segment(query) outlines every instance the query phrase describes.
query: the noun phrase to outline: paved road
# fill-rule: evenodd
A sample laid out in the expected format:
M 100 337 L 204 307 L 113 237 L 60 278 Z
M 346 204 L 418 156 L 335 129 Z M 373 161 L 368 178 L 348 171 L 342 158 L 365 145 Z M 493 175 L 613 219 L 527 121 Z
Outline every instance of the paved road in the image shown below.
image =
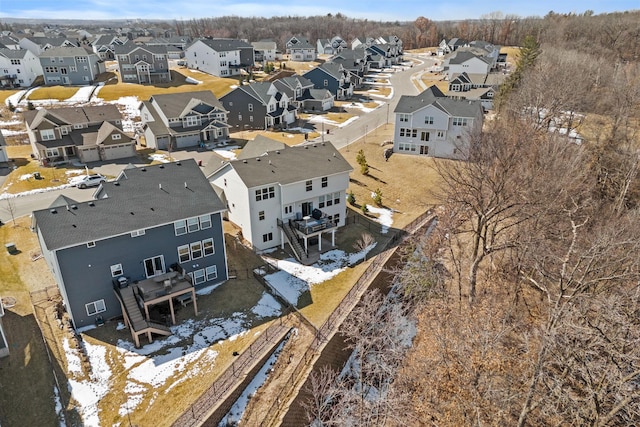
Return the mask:
M 333 128 L 330 135 L 325 135 L 325 140 L 330 141 L 339 148 L 343 147 L 361 138 L 366 134 L 373 132 L 376 128 L 385 124 L 394 122 L 394 110 L 401 95 L 415 95 L 420 92 L 414 83 L 422 73 L 434 66 L 437 59 L 426 56 L 420 56 L 406 55 L 421 60 L 421 64 L 391 74 L 391 83 L 393 87 L 393 97 L 375 110 L 363 115 L 355 122 L 342 128 Z M 10 203 L 15 218 L 30 215 L 32 211 L 47 208 L 59 195 L 64 195 L 78 202 L 84 202 L 92 199 L 95 188 L 87 189 L 66 188 L 58 190 L 21 196 L 8 200 L 0 200 L 0 220 L 5 223 L 9 222 L 12 217 L 9 207 Z M 112 163 L 103 163 L 92 166 L 93 170 L 104 175 L 115 176 L 127 165 L 129 160 L 139 163 L 139 159 L 127 159 Z M 202 160 L 205 165 L 209 159 L 211 152 L 181 151 L 172 153 L 172 157 L 179 160 L 194 158 L 198 161 Z M 323 137 L 318 137 L 315 141 L 320 141 Z
M 375 110 L 363 115 L 355 122 L 342 128 L 335 128 L 331 130 L 331 134 L 325 136 L 324 140 L 331 141 L 337 148 L 342 148 L 363 137 L 363 135 L 373 132 L 377 127 L 382 126 L 386 123 L 394 123 L 395 116 L 393 112 L 399 100 L 402 95 L 416 95 L 421 92 L 415 85 L 413 76 L 419 76 L 424 72 L 434 67 L 434 64 L 440 60 L 439 58 L 427 56 L 409 55 L 405 55 L 409 58 L 414 58 L 421 62 L 420 64 L 391 74 L 391 82 L 393 89 L 393 97 Z M 320 141 L 323 137 L 318 137 L 313 141 Z

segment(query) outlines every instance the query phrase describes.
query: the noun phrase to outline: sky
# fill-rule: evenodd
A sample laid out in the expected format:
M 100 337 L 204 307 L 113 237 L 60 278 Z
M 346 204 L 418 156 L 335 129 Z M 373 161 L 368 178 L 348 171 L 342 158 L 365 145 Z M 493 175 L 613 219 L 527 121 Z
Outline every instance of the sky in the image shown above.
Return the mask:
M 297 0 L 264 0 L 253 2 L 238 0 L 233 2 L 217 0 L 137 0 L 133 3 L 115 0 L 86 0 L 79 2 L 75 0 L 0 0 L 0 17 L 40 19 L 148 19 L 183 20 L 234 15 L 247 17 L 256 16 L 266 17 L 279 16 L 314 16 L 340 13 L 350 18 L 368 19 L 375 21 L 412 21 L 421 16 L 436 21 L 480 18 L 494 12 L 522 17 L 546 15 L 550 10 L 559 13 L 582 13 L 588 9 L 598 14 L 617 11 L 640 10 L 639 0 L 585 0 L 578 2 L 574 0 L 549 0 L 527 1 L 521 0 L 506 2 L 502 0 L 459 0 L 448 2 L 428 2 L 422 0 L 326 0 L 319 2 L 309 2 Z

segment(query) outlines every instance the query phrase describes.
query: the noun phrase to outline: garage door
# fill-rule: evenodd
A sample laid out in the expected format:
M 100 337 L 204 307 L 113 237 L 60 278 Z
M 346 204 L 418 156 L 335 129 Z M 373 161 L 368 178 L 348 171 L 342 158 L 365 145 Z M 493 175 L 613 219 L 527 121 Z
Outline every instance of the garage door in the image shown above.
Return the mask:
M 188 147 L 197 146 L 200 140 L 199 135 L 187 135 L 185 136 L 177 136 L 176 139 L 176 148 L 181 149 L 179 148 L 184 148 Z
M 84 163 L 91 162 L 99 161 L 100 160 L 98 148 L 97 147 L 95 148 L 79 149 L 78 152 L 79 159 Z
M 112 160 L 124 158 L 131 157 L 135 155 L 135 149 L 133 144 L 128 144 L 124 145 L 116 145 L 108 146 L 104 147 L 103 152 L 103 160 Z

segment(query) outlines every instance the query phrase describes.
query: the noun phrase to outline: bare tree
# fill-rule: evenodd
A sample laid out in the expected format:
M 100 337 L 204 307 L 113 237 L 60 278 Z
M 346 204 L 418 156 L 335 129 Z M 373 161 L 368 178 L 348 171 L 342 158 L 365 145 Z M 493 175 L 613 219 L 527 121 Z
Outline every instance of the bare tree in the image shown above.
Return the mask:
M 12 222 L 15 227 L 16 223 L 15 220 L 16 208 L 15 203 L 11 198 L 7 198 L 6 200 L 5 198 L 5 207 L 2 209 L 6 212 L 11 216 Z
M 358 251 L 364 251 L 364 261 L 366 261 L 368 252 L 370 251 L 372 246 L 375 242 L 375 238 L 371 234 L 367 232 L 363 232 L 357 241 L 353 245 L 354 249 Z

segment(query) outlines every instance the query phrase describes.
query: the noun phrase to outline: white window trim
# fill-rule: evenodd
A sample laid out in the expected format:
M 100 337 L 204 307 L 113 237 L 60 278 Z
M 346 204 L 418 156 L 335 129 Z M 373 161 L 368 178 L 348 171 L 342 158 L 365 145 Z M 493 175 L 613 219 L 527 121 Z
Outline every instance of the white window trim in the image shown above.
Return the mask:
M 210 256 L 215 254 L 215 245 L 213 239 L 214 238 L 210 238 L 202 241 L 202 250 L 203 256 Z M 211 242 L 210 249 L 207 249 L 206 248 L 205 244 L 207 244 Z M 209 250 L 212 252 L 208 253 L 207 254 L 207 250 Z
M 187 224 L 186 220 L 179 220 L 174 222 L 174 228 L 175 236 L 179 236 L 185 234 L 187 234 Z M 183 229 L 184 227 L 184 232 L 179 232 L 179 230 Z M 181 222 L 184 225 L 180 225 Z
M 201 230 L 210 228 L 212 227 L 212 223 L 211 216 L 207 214 L 208 215 L 203 215 L 199 216 L 200 228 Z
M 95 301 L 85 304 L 85 308 L 86 310 L 87 316 L 93 316 L 106 311 L 106 306 L 103 298 L 99 300 Z M 94 309 L 90 311 L 90 306 Z
M 124 274 L 121 262 L 117 264 L 111 265 L 110 268 L 112 277 L 118 277 L 123 275 Z
M 213 266 L 209 266 L 205 268 L 205 277 L 206 281 L 209 281 L 217 279 L 217 267 L 218 266 L 214 265 Z
M 191 261 L 191 256 L 190 247 L 187 243 L 187 245 L 184 245 L 178 246 L 177 250 L 178 254 L 178 259 L 179 263 L 185 263 Z M 186 259 L 182 260 L 182 255 L 186 255 Z M 181 250 L 187 251 L 183 254 L 181 254 Z

